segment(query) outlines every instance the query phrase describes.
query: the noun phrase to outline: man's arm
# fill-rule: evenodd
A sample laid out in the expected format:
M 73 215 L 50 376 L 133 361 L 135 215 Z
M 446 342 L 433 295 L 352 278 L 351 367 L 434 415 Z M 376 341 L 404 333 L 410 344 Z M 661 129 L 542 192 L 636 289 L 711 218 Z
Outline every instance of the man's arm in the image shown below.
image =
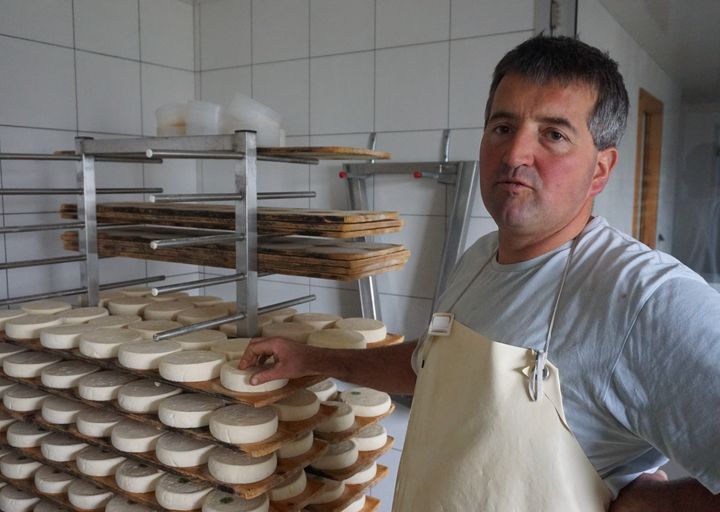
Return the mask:
M 250 343 L 241 359 L 239 366 L 243 370 L 271 357 L 276 361 L 273 366 L 254 375 L 252 379 L 254 385 L 281 378 L 296 378 L 309 375 L 323 375 L 341 380 L 395 394 L 413 394 L 416 377 L 411 365 L 411 358 L 417 342 L 409 342 L 387 347 L 368 349 L 331 349 L 308 346 L 280 338 L 260 338 Z
M 714 495 L 695 480 L 689 479 L 670 481 L 654 478 L 650 474 L 637 479 L 620 492 L 617 499 L 611 504 L 610 512 L 710 512 L 720 510 L 720 495 Z

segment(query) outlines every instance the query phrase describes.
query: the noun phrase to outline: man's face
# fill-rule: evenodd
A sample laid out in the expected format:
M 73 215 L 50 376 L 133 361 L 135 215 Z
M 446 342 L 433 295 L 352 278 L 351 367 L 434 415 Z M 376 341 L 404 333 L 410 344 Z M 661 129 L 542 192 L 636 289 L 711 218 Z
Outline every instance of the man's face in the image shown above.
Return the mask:
M 502 79 L 496 91 L 483 135 L 480 151 L 481 191 L 486 208 L 499 226 L 501 235 L 537 239 L 551 236 L 577 219 L 590 213 L 593 197 L 603 189 L 616 158 L 616 149 L 597 151 L 586 123 L 595 104 L 595 91 L 583 84 L 562 85 L 555 83 L 539 86 L 521 76 L 510 74 Z

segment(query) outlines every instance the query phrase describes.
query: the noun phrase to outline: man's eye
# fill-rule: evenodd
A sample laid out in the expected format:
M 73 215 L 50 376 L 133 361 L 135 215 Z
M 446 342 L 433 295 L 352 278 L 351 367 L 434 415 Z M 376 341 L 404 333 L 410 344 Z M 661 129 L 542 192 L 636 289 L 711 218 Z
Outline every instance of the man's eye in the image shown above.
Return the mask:
M 499 134 L 505 134 L 510 133 L 510 127 L 506 125 L 497 125 L 493 130 L 494 133 Z
M 556 141 L 560 141 L 565 140 L 565 136 L 560 132 L 555 130 L 551 130 L 548 132 L 548 136 L 551 140 Z

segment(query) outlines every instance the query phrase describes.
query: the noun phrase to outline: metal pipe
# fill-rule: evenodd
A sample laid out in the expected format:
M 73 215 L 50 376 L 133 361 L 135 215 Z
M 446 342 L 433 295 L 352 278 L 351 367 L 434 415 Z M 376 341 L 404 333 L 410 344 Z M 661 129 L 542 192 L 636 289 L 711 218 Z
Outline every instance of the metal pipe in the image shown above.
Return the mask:
M 189 246 L 231 242 L 244 239 L 244 234 L 237 234 L 231 233 L 229 234 L 214 235 L 183 238 L 178 238 L 159 240 L 154 240 L 150 242 L 150 247 L 154 250 L 161 248 Z
M 258 312 L 261 314 L 282 309 L 292 307 L 292 306 L 307 303 L 316 300 L 316 295 L 312 294 L 285 301 L 262 307 L 258 308 Z
M 233 282 L 245 279 L 246 275 L 241 273 L 232 275 L 198 280 L 152 288 L 152 295 L 157 296 L 166 293 L 176 292 L 208 286 Z
M 133 286 L 138 284 L 142 284 L 150 282 L 157 281 L 165 280 L 166 276 L 164 275 L 157 275 L 148 277 L 121 281 L 111 283 L 101 284 L 99 287 L 101 291 L 129 286 Z
M 246 317 L 245 312 L 224 317 L 210 320 L 157 333 L 153 335 L 153 340 L 158 341 L 177 336 L 193 332 L 203 329 L 210 328 L 232 322 L 242 320 Z
M 317 194 L 315 191 L 290 191 L 286 192 L 257 192 L 257 199 L 262 200 L 282 199 L 305 198 L 315 198 Z
M 39 188 L 35 189 L 31 188 L 4 188 L 0 190 L 0 195 L 78 195 L 83 193 L 83 189 L 77 188 L 46 188 L 48 189 Z M 97 188 L 95 194 L 130 194 L 153 193 L 163 193 L 163 188 Z
M 219 193 L 215 194 L 171 194 L 151 195 L 148 200 L 152 203 L 164 203 L 181 202 L 210 201 L 242 200 L 244 196 L 241 194 L 226 194 Z
M 165 150 L 147 149 L 145 155 L 149 158 L 167 158 L 190 159 L 222 159 L 235 160 L 242 159 L 246 156 L 244 151 L 193 151 L 166 149 Z M 288 157 L 281 156 L 257 155 L 257 160 L 273 162 L 297 163 L 302 164 L 317 165 L 320 161 L 316 158 Z
M 85 255 L 79 256 L 71 256 L 51 258 L 13 262 L 0 263 L 0 270 L 5 270 L 28 267 L 68 263 L 70 262 L 85 261 Z
M 10 305 L 57 297 L 85 294 L 87 291 L 84 287 L 64 290 L 30 295 L 0 300 L 0 306 Z
M 58 230 L 67 229 L 80 229 L 84 228 L 84 222 L 65 222 L 67 223 L 46 224 L 42 225 L 8 226 L 0 228 L 0 234 L 17 233 Z
M 80 161 L 83 156 L 75 154 L 49 154 L 17 153 L 0 153 L 0 160 L 25 160 L 48 161 Z M 133 156 L 130 154 L 127 155 L 107 156 L 96 158 L 97 161 L 107 162 L 130 163 L 162 163 L 162 159 L 156 158 L 148 158 L 144 155 Z

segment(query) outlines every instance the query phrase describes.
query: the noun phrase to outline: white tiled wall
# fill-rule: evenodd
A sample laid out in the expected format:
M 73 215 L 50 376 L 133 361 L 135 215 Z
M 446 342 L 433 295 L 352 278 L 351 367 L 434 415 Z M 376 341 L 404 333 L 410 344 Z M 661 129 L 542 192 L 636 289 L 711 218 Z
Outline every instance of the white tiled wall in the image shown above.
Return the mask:
M 154 110 L 164 102 L 195 98 L 193 6 L 176 0 L 0 0 L 0 152 L 48 153 L 61 149 L 74 149 L 74 137 L 78 135 L 102 138 L 132 136 L 155 133 Z M 154 166 L 100 163 L 96 166 L 98 187 L 167 187 L 168 191 L 188 192 L 197 190 L 196 165 L 181 161 Z M 72 263 L 1 271 L 0 296 L 4 298 L 78 287 L 80 282 L 78 264 Z M 76 187 L 75 163 L 65 162 L 16 161 L 0 161 L 1 187 Z M 4 225 L 40 224 L 60 221 L 57 212 L 60 203 L 76 201 L 73 196 L 3 196 L 0 200 Z M 66 255 L 59 238 L 61 231 L 2 235 L 3 261 L 36 259 Z M 137 260 L 116 258 L 101 262 L 101 283 L 163 273 L 169 275 L 198 272 L 195 266 L 162 266 Z M 100 200 L 142 199 L 142 195 L 130 196 L 103 196 Z

